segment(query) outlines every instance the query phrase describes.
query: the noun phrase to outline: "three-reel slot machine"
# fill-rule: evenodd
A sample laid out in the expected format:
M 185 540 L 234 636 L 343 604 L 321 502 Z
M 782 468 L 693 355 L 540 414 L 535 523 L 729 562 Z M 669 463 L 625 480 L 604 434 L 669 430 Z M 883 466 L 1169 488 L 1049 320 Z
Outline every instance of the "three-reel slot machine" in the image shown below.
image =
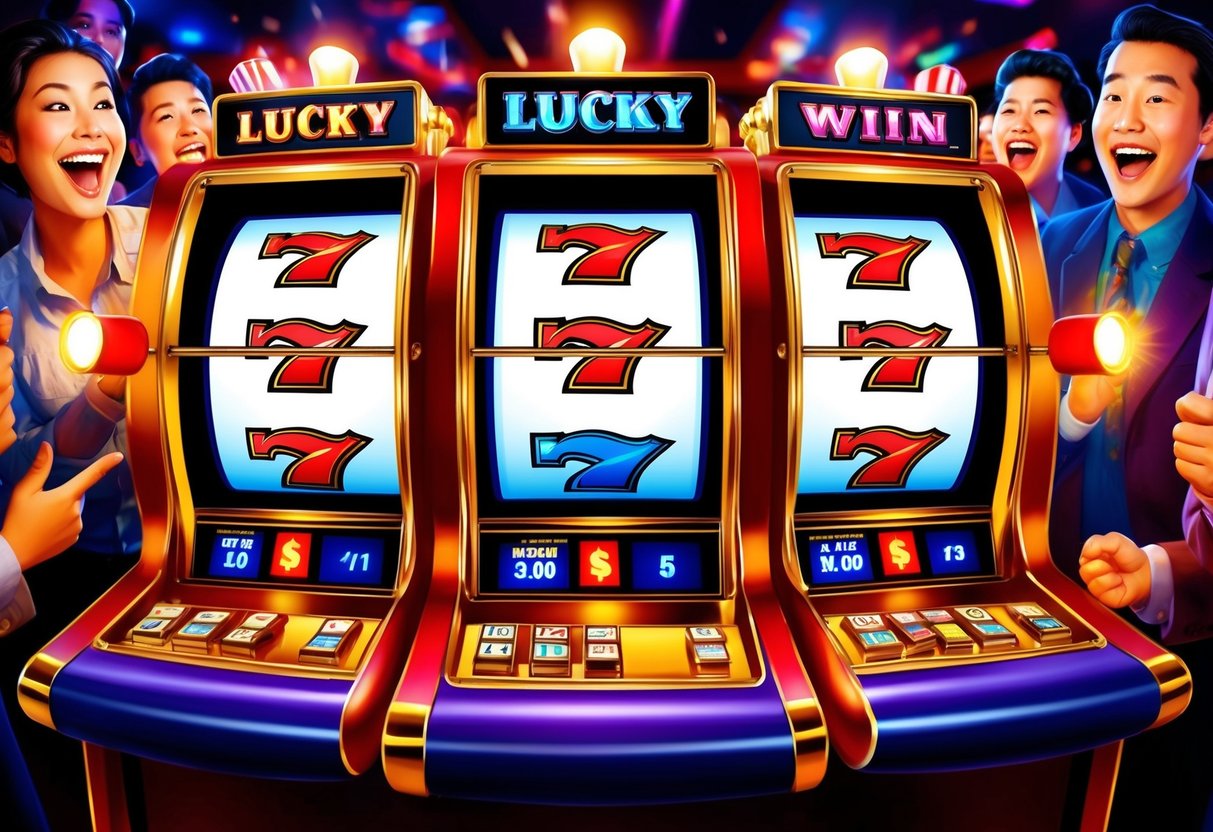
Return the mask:
M 105 813 L 113 760 L 102 748 L 228 774 L 330 780 L 368 771 L 380 756 L 389 785 L 407 794 L 537 803 L 624 804 L 716 799 L 811 789 L 825 774 L 827 717 L 836 752 L 852 768 L 909 773 L 1007 764 L 1089 750 L 1174 718 L 1190 697 L 1187 669 L 1061 576 L 1050 562 L 1045 533 L 1058 400 L 1046 283 L 1024 188 L 1012 171 L 974 163 L 974 103 L 965 98 L 777 83 L 741 125 L 748 150 L 718 140 L 712 78 L 700 73 L 487 74 L 467 147 L 443 149 L 450 125 L 415 83 L 241 93 L 216 101 L 217 160 L 165 173 L 152 205 L 133 307 L 151 335 L 151 357 L 129 379 L 131 460 L 145 527 L 141 564 L 32 660 L 21 681 L 22 704 L 32 717 L 86 742 L 96 813 Z M 101 321 L 104 339 L 127 325 Z
M 1055 569 L 1045 539 L 1058 395 L 1057 373 L 1049 366 L 1050 302 L 1040 251 L 1023 187 L 1007 168 L 974 164 L 974 102 L 957 96 L 779 82 L 743 120 L 743 134 L 761 169 L 775 311 L 772 355 L 778 377 L 771 424 L 786 502 L 781 563 L 773 567 L 788 619 L 824 705 L 833 747 L 849 766 L 875 771 L 912 772 L 1010 764 L 1102 746 L 1176 717 L 1190 698 L 1190 677 L 1181 661 L 1144 638 Z
M 433 447 L 459 449 L 446 468 L 431 464 L 436 512 L 435 573 L 425 620 L 386 726 L 385 771 L 393 787 L 418 794 L 548 803 L 644 803 L 784 792 L 816 784 L 825 766 L 824 726 L 772 593 L 760 588 L 767 556 L 765 533 L 747 537 L 740 511 L 739 402 L 750 394 L 738 346 L 740 282 L 764 285 L 756 169 L 744 149 L 715 147 L 714 84 L 705 74 L 486 74 L 479 86 L 479 138 L 442 155 L 437 176 L 434 257 L 425 305 L 430 316 L 450 321 L 450 340 L 428 342 L 426 396 Z
M 300 779 L 337 779 L 368 770 L 379 758 L 383 714 L 402 669 L 429 570 L 418 558 L 413 531 L 407 417 L 409 287 L 428 267 L 434 157 L 448 139 L 450 123 L 415 82 L 248 92 L 220 97 L 215 104 L 216 160 L 166 171 L 157 187 L 140 260 L 132 311 L 151 335 L 152 356 L 128 381 L 130 460 L 143 519 L 143 554 L 139 565 L 30 662 L 21 680 L 22 705 L 32 717 L 88 744 L 95 811 L 104 812 L 103 747 L 160 761 L 233 774 Z

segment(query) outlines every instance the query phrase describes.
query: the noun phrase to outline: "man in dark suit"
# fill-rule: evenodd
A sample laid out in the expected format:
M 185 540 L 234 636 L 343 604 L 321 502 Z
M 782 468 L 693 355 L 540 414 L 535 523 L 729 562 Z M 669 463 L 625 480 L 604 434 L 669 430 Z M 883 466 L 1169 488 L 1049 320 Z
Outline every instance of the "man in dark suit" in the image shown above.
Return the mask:
M 1121 13 L 1098 63 L 1103 86 L 1092 124 L 1095 149 L 1114 199 L 1059 218 L 1048 224 L 1042 241 L 1057 313 L 1064 315 L 1119 309 L 1136 327 L 1135 362 L 1121 385 L 1104 377 L 1075 377 L 1063 397 L 1059 415 L 1061 430 L 1050 527 L 1051 551 L 1060 568 L 1075 576 L 1082 543 L 1091 534 L 1116 531 L 1136 540 L 1171 541 L 1183 538 L 1180 515 L 1188 485 L 1175 470 L 1171 434 L 1176 400 L 1193 389 L 1204 321 L 1213 283 L 1213 204 L 1191 184 L 1196 161 L 1204 146 L 1213 141 L 1213 38 L 1204 26 L 1145 5 Z
M 1064 171 L 1065 159 L 1082 138 L 1083 126 L 1092 114 L 1092 96 L 1069 59 L 1058 51 L 1018 50 L 1010 55 L 999 68 L 995 84 L 996 105 L 992 133 L 993 152 L 997 161 L 1012 168 L 1019 174 L 1028 190 L 1038 225 L 1042 230 L 1050 219 L 1102 201 L 1107 197 L 1097 188 Z

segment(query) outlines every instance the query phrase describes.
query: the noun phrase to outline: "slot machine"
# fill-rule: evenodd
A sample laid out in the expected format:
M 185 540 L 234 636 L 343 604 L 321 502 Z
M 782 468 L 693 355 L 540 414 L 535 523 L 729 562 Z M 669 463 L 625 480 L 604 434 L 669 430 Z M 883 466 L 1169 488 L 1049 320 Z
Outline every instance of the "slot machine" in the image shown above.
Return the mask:
M 1001 166 L 976 164 L 974 101 L 955 95 L 882 90 L 869 81 L 857 89 L 777 81 L 743 120 L 742 136 L 757 156 L 762 177 L 774 323 L 767 352 L 777 380 L 769 410 L 774 475 L 786 496 L 773 572 L 795 639 L 823 702 L 833 749 L 852 768 L 878 772 L 922 772 L 1008 765 L 1105 747 L 1178 716 L 1191 698 L 1187 668 L 1059 573 L 1049 556 L 1047 522 L 1057 426 L 1058 376 L 1049 361 L 1066 359 L 1058 338 L 1049 350 L 1052 319 L 1046 276 L 1025 190 L 1016 174 Z M 1093 779 L 1110 793 L 1118 759 L 1115 750 L 1096 756 Z
M 739 401 L 760 391 L 738 349 L 741 284 L 765 285 L 756 168 L 745 150 L 716 145 L 713 81 L 703 73 L 596 73 L 488 74 L 480 79 L 476 134 L 465 148 L 447 150 L 438 163 L 434 257 L 424 303 L 433 325 L 424 351 L 427 451 L 445 456 L 426 463 L 435 516 L 435 574 L 411 658 L 387 717 L 384 770 L 391 786 L 406 793 L 514 802 L 585 804 L 675 802 L 793 791 L 817 784 L 825 768 L 825 727 L 768 582 L 765 529 L 738 511 L 744 452 L 739 435 Z
M 213 772 L 301 780 L 341 779 L 365 771 L 378 759 L 384 713 L 407 654 L 429 570 L 415 541 L 408 405 L 411 287 L 428 268 L 434 160 L 452 130 L 450 122 L 416 82 L 354 85 L 350 76 L 342 86 L 257 90 L 218 97 L 214 109 L 217 158 L 198 166 L 175 166 L 158 183 L 143 242 L 132 306 L 143 344 L 114 322 L 85 316 L 65 337 L 93 347 L 79 368 L 111 373 L 136 352 L 128 385 L 129 458 L 143 520 L 143 554 L 137 566 L 31 660 L 20 682 L 21 705 L 32 718 L 85 743 L 96 822 L 125 824 L 117 752 Z

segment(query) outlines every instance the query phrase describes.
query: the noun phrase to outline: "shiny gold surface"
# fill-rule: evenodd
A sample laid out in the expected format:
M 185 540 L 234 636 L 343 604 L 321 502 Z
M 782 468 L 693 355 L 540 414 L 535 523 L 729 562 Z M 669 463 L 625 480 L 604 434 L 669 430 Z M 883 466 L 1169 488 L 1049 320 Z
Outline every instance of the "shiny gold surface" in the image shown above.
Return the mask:
M 792 733 L 797 762 L 793 791 L 801 791 L 816 786 L 823 778 L 827 761 L 828 741 L 826 728 L 821 711 L 816 699 L 785 701 L 785 705 L 792 728 Z
M 424 745 L 425 731 L 431 707 L 395 700 L 388 711 L 384 733 L 383 756 L 384 771 L 390 784 L 399 791 L 423 797 L 429 794 L 424 775 Z
M 887 182 L 975 189 L 991 236 L 1000 273 L 1005 344 L 984 346 L 1006 356 L 1008 393 L 1005 436 L 989 516 L 994 544 L 996 574 L 1008 575 L 1014 568 L 1003 545 L 1009 528 L 1016 459 L 1021 449 L 1015 439 L 1020 436 L 1024 411 L 1024 353 L 1028 345 L 1021 323 L 1022 297 L 1011 288 L 1019 286 L 1019 270 L 995 181 L 982 171 L 934 170 L 877 165 L 811 164 L 795 162 L 779 166 L 776 176 L 779 190 L 785 287 L 790 299 L 787 322 L 793 347 L 789 356 L 788 436 L 789 460 L 786 499 L 789 538 L 804 519 L 795 516 L 801 432 L 804 360 L 808 347 L 836 350 L 836 345 L 805 345 L 802 327 L 802 304 L 798 249 L 789 183 L 794 179 L 822 179 L 834 181 Z M 814 523 L 829 519 L 882 522 L 895 519 L 913 522 L 938 519 L 945 512 L 974 512 L 970 507 L 931 507 L 891 512 L 867 512 L 812 516 Z M 792 557 L 787 566 L 803 591 L 810 591 L 792 544 L 787 553 Z M 872 96 L 896 99 L 900 91 L 872 91 Z M 943 347 L 926 351 L 947 355 Z
M 1192 694 L 1192 679 L 1187 667 L 1178 657 L 1169 653 L 1165 653 L 1146 662 L 1147 667 L 1159 682 L 1161 697 L 1160 711 L 1152 727 L 1156 727 L 1171 721 L 1182 713 L 1189 704 Z
M 28 717 L 54 730 L 55 726 L 50 710 L 49 693 L 55 677 L 64 664 L 45 653 L 40 652 L 31 658 L 25 667 L 18 682 L 18 700 L 22 709 Z
M 181 545 L 176 551 L 175 573 L 187 581 L 192 572 L 195 531 L 199 519 L 192 498 L 185 463 L 184 439 L 176 426 L 182 424 L 178 371 L 180 356 L 191 353 L 209 353 L 214 347 L 192 347 L 179 344 L 181 301 L 186 266 L 189 261 L 194 227 L 202 210 L 207 188 L 217 185 L 266 184 L 306 181 L 399 178 L 404 182 L 400 235 L 401 249 L 396 283 L 397 305 L 402 311 L 398 318 L 394 347 L 389 348 L 395 357 L 397 382 L 395 394 L 397 425 L 404 425 L 404 405 L 408 382 L 407 363 L 401 345 L 407 343 L 404 327 L 408 314 L 405 291 L 411 264 L 413 216 L 416 198 L 416 174 L 411 166 L 381 162 L 338 164 L 311 164 L 288 167 L 259 165 L 231 170 L 205 170 L 191 179 L 185 190 L 166 270 L 163 293 L 165 312 L 156 349 L 164 358 L 159 367 L 159 398 L 162 405 L 160 432 L 167 455 L 169 505 L 174 506 L 180 519 Z M 401 543 L 402 549 L 395 584 L 398 588 L 411 553 L 411 510 L 409 461 L 404 443 L 398 440 L 397 451 L 400 456 L 401 499 L 405 515 Z M 312 513 L 284 511 L 255 511 L 234 507 L 231 512 L 209 511 L 203 515 L 213 520 L 236 519 L 291 523 L 316 519 Z M 331 525 L 366 519 L 354 513 L 330 515 Z M 384 615 L 381 607 L 375 615 Z

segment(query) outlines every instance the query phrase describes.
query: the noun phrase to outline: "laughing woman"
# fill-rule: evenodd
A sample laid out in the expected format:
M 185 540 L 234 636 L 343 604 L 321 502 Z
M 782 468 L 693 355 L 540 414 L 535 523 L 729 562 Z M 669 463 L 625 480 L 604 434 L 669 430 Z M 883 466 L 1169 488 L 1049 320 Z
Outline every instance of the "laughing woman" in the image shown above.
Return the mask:
M 0 260 L 0 302 L 14 311 L 15 394 L 13 403 L 17 442 L 0 457 L 0 500 L 7 501 L 6 489 L 28 469 L 43 440 L 54 446 L 54 468 L 48 486 L 58 485 L 109 451 L 126 451 L 124 379 L 71 374 L 61 363 L 58 350 L 59 330 L 65 318 L 77 309 L 110 314 L 127 314 L 145 210 L 106 205 L 124 152 L 127 136 L 118 109 L 121 90 L 111 58 L 101 48 L 58 23 L 38 20 L 16 24 L 0 34 L 0 173 L 33 203 L 33 212 L 19 244 Z M 128 469 L 124 463 L 88 494 L 78 549 L 99 555 L 131 554 L 140 548 L 141 536 Z

